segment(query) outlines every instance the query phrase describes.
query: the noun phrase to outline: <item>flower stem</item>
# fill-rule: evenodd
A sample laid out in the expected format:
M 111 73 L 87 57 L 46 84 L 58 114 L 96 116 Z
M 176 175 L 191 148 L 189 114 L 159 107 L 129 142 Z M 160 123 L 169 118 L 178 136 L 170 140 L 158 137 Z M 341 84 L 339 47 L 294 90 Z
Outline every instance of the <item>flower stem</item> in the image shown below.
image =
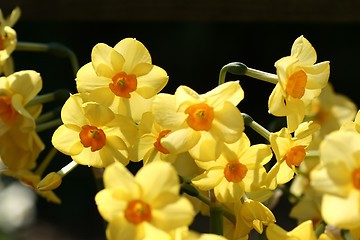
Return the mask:
M 51 128 L 56 127 L 62 125 L 62 120 L 59 118 L 56 119 L 48 122 L 42 123 L 36 126 L 36 132 L 41 132 Z
M 68 90 L 64 89 L 60 89 L 56 91 L 54 91 L 54 92 L 36 96 L 26 104 L 26 107 L 29 107 L 37 104 L 41 104 L 53 101 L 64 101 L 69 98 L 70 94 Z
M 221 206 L 221 205 L 216 198 L 214 194 L 214 190 L 212 189 L 213 190 L 209 190 L 210 206 L 210 233 L 218 234 L 219 235 L 223 235 L 223 209 Z
M 349 230 L 342 230 L 341 232 L 344 238 L 344 240 L 354 240 L 354 239 L 351 234 Z
M 247 68 L 245 75 L 253 78 L 268 82 L 273 84 L 277 84 L 278 82 L 278 76 L 275 74 L 273 74 L 269 73 L 254 69 L 250 68 Z
M 37 117 L 35 121 L 36 125 L 40 124 L 55 118 L 56 117 L 58 117 L 61 111 L 61 107 L 58 107 L 51 111 L 41 115 L 38 118 Z
M 74 76 L 76 76 L 76 74 L 79 68 L 79 65 L 78 60 L 74 52 L 70 49 L 64 45 L 59 43 L 50 43 L 46 44 L 44 43 L 40 43 L 24 42 L 20 41 L 17 43 L 16 50 L 19 51 L 24 51 L 43 52 L 47 52 L 52 54 L 56 56 L 69 58 L 70 61 L 73 69 Z
M 324 232 L 326 227 L 326 223 L 322 220 L 316 225 L 315 234 L 318 239 L 320 235 Z
M 48 153 L 41 163 L 35 171 L 34 173 L 37 175 L 41 176 L 54 157 L 58 151 L 54 148 L 52 148 Z
M 66 176 L 66 175 L 78 166 L 78 164 L 74 161 L 72 161 L 60 170 L 57 173 L 62 177 Z
M 252 117 L 245 113 L 242 113 L 242 115 L 244 119 L 245 125 L 250 127 L 258 133 L 267 140 L 269 141 L 269 138 L 271 133 L 265 128 L 253 120 Z

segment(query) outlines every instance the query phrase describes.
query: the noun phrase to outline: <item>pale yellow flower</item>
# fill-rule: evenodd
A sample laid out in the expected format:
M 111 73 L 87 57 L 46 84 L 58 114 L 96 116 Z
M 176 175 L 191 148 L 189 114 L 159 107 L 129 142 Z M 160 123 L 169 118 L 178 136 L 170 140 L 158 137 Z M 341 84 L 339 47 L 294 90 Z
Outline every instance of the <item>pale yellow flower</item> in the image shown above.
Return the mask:
M 142 239 L 171 239 L 170 232 L 180 227 L 186 227 L 192 222 L 194 215 L 193 207 L 187 199 L 179 195 L 180 186 L 179 179 L 175 170 L 169 163 L 160 161 L 150 163 L 141 168 L 135 177 L 121 164 L 116 162 L 105 169 L 104 178 L 105 189 L 98 192 L 95 198 L 99 211 L 103 218 L 109 222 L 106 232 L 108 239 L 131 239 L 135 240 Z
M 135 141 L 137 130 L 135 123 L 127 117 L 113 113 L 108 107 L 94 102 L 83 102 L 80 94 L 75 94 L 70 97 L 63 106 L 61 113 L 61 117 L 64 124 L 59 127 L 53 134 L 52 141 L 54 147 L 64 154 L 71 156 L 73 160 L 79 164 L 93 166 L 98 168 L 107 166 L 115 161 L 118 161 L 126 165 L 129 161 L 128 156 L 128 147 Z
M 150 111 L 153 98 L 166 84 L 168 80 L 167 73 L 161 68 L 152 64 L 151 56 L 143 44 L 135 39 L 127 38 L 120 41 L 114 48 L 102 43 L 97 44 L 93 49 L 91 55 L 92 61 L 80 68 L 77 74 L 77 88 L 80 93 L 85 92 L 89 92 L 91 101 L 93 101 L 104 104 L 111 108 L 114 112 L 127 115 L 131 117 L 136 121 L 141 120 L 142 113 Z
M 223 154 L 215 161 L 210 161 L 204 162 L 200 161 L 196 161 L 199 167 L 205 170 L 205 172 L 193 179 L 192 183 L 200 189 L 204 191 L 214 189 L 214 192 L 217 199 L 222 202 L 233 202 L 240 201 L 244 192 L 253 192 L 258 190 L 264 186 L 263 180 L 266 176 L 266 171 L 263 165 L 270 161 L 272 154 L 270 147 L 264 144 L 259 144 L 250 146 L 250 141 L 244 133 L 240 139 L 240 140 L 232 144 L 225 144 Z
M 310 173 L 311 185 L 318 191 L 324 193 L 321 204 L 321 213 L 324 220 L 328 224 L 339 228 L 348 229 L 360 228 L 360 215 L 359 213 L 360 203 L 360 135 L 355 131 L 337 131 L 330 134 L 325 138 L 320 146 L 320 164 Z
M 266 235 L 268 239 L 269 240 L 317 240 L 313 227 L 313 224 L 311 220 L 304 222 L 295 228 L 293 230 L 288 232 L 283 229 L 277 225 L 273 223 L 268 226 L 266 231 Z
M 185 86 L 179 86 L 174 95 L 166 94 L 158 94 L 154 102 L 152 110 L 156 122 L 164 128 L 171 130 L 171 132 L 161 139 L 161 144 L 171 153 L 179 153 L 188 151 L 194 159 L 202 161 L 209 161 L 217 159 L 220 156 L 224 143 L 233 143 L 239 139 L 244 129 L 244 123 L 242 115 L 236 106 L 243 98 L 243 91 L 238 82 L 227 82 L 208 92 L 200 95 L 190 88 Z
M 319 125 L 312 122 L 305 122 L 301 124 L 296 130 L 293 137 L 290 132 L 288 128 L 282 128 L 279 132 L 271 133 L 269 140 L 272 148 L 276 156 L 277 162 L 268 173 L 268 187 L 271 189 L 275 189 L 278 184 L 283 184 L 289 182 L 293 177 L 296 171 L 295 167 L 300 166 L 304 159 L 307 153 L 306 149 L 311 142 L 312 138 L 312 134 L 319 129 Z
M 270 95 L 268 104 L 270 113 L 276 116 L 286 116 L 287 120 L 287 126 L 290 132 L 295 131 L 298 126 L 303 120 L 305 115 L 309 112 L 312 100 L 321 93 L 321 89 L 325 87 L 328 81 L 330 71 L 329 62 L 327 61 L 315 64 L 317 57 L 315 50 L 309 42 L 301 35 L 293 44 L 291 51 L 291 55 L 280 59 L 275 64 L 279 81 Z

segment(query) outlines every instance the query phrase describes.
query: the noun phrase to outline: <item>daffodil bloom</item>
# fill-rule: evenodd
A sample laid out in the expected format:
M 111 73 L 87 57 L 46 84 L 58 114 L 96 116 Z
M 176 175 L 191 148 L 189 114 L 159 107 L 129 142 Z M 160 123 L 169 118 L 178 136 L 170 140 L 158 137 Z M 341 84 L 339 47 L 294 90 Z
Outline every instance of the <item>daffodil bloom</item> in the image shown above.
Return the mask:
M 294 138 L 291 134 L 288 128 L 282 128 L 279 132 L 271 133 L 269 140 L 272 148 L 276 156 L 277 162 L 268 173 L 268 187 L 271 189 L 275 189 L 278 184 L 283 184 L 289 182 L 293 177 L 297 167 L 303 162 L 307 154 L 306 149 L 311 142 L 312 138 L 312 134 L 319 129 L 319 125 L 312 122 L 305 122 L 300 124 L 294 134 Z
M 243 91 L 238 82 L 227 82 L 204 94 L 200 95 L 188 87 L 184 86 L 178 87 L 174 95 L 166 94 L 158 94 L 154 102 L 152 110 L 156 122 L 164 128 L 171 130 L 166 136 L 162 138 L 160 143 L 164 147 L 171 153 L 179 153 L 188 151 L 194 159 L 202 161 L 209 161 L 217 159 L 220 156 L 224 143 L 233 143 L 240 138 L 244 129 L 244 122 L 240 112 L 236 106 L 243 98 Z
M 266 231 L 266 235 L 268 240 L 291 240 L 295 239 L 300 240 L 317 240 L 313 227 L 313 224 L 311 220 L 304 222 L 295 228 L 293 230 L 288 232 L 283 229 L 277 225 L 273 223 L 268 226 Z
M 33 131 L 35 128 L 34 118 L 40 114 L 42 108 L 42 104 L 39 104 L 28 107 L 25 105 L 38 94 L 42 87 L 42 80 L 38 72 L 30 70 L 22 71 L 14 73 L 7 77 L 0 77 L 0 136 L 12 128 L 22 132 L 26 132 Z
M 135 123 L 128 118 L 114 113 L 107 107 L 97 103 L 91 102 L 83 102 L 80 94 L 76 94 L 69 97 L 63 107 L 61 113 L 61 117 L 64 124 L 59 127 L 53 134 L 52 141 L 54 147 L 64 154 L 71 156 L 73 160 L 79 164 L 101 168 L 107 166 L 115 161 L 119 161 L 124 164 L 128 164 L 128 148 L 135 140 L 137 132 Z
M 299 124 L 303 121 L 304 117 L 309 111 L 312 100 L 321 93 L 321 89 L 325 87 L 328 81 L 330 71 L 329 62 L 327 61 L 315 64 L 317 57 L 316 53 L 310 42 L 301 35 L 293 44 L 291 51 L 291 55 L 280 59 L 275 64 L 279 81 L 270 95 L 268 104 L 270 113 L 276 116 L 286 116 L 287 120 L 287 126 L 290 132 L 295 131 Z
M 210 234 L 204 233 L 206 234 L 200 234 L 196 232 L 189 230 L 188 227 L 180 227 L 170 232 L 171 238 L 171 240 L 226 240 L 228 239 L 224 237 L 219 235 L 214 234 Z
M 311 185 L 318 191 L 324 193 L 321 204 L 321 213 L 324 220 L 328 224 L 339 228 L 348 229 L 360 228 L 360 216 L 358 210 L 360 206 L 360 135 L 355 131 L 337 131 L 328 135 L 324 140 L 320 146 L 320 164 L 310 173 Z
M 104 104 L 111 108 L 115 113 L 126 114 L 134 119 L 134 121 L 140 121 L 143 112 L 150 111 L 153 98 L 166 84 L 168 80 L 167 73 L 161 68 L 152 64 L 151 56 L 148 51 L 142 43 L 132 38 L 127 38 L 120 41 L 114 48 L 102 43 L 97 44 L 93 49 L 91 55 L 92 61 L 81 68 L 77 74 L 77 88 L 80 93 L 84 92 L 88 92 L 92 101 Z
M 268 225 L 276 221 L 274 216 L 272 212 L 268 208 L 258 201 L 254 201 L 250 199 L 246 199 L 236 214 L 236 225 L 234 235 L 234 240 L 244 236 L 248 235 L 251 230 L 254 229 L 259 233 L 262 234 L 263 230 L 263 225 Z
M 217 199 L 222 202 L 235 202 L 240 200 L 244 192 L 252 192 L 260 189 L 263 185 L 263 180 L 265 179 L 266 173 L 265 168 L 262 166 L 271 160 L 272 154 L 270 147 L 264 144 L 259 144 L 250 146 L 250 141 L 244 133 L 243 136 L 235 143 L 225 145 L 223 154 L 215 161 L 210 161 L 204 162 L 200 161 L 196 161 L 200 168 L 204 168 L 205 172 L 193 179 L 192 183 L 200 189 L 204 191 L 214 189 L 214 192 Z
M 10 75 L 8 74 L 13 72 L 13 67 L 12 60 L 9 60 L 12 52 L 14 51 L 16 47 L 17 39 L 16 33 L 14 29 L 12 29 L 12 26 L 16 23 L 20 16 L 20 9 L 21 8 L 17 7 L 11 12 L 10 16 L 5 19 L 0 8 L 0 74 L 5 71 L 5 75 Z
M 37 186 L 41 179 L 42 178 L 38 175 L 28 170 L 20 170 L 15 172 L 13 171 L 7 170 L 3 170 L 2 173 L 9 176 L 16 178 L 26 185 L 33 189 L 37 192 L 37 194 L 46 199 L 47 201 L 59 204 L 61 203 L 61 201 L 53 191 L 49 190 L 45 190 L 43 191 L 38 189 Z
M 192 204 L 186 198 L 179 195 L 180 186 L 179 179 L 175 170 L 169 163 L 159 161 L 150 163 L 146 165 L 138 171 L 135 177 L 121 164 L 116 162 L 105 169 L 104 176 L 104 181 L 105 189 L 97 193 L 95 200 L 99 211 L 102 217 L 109 223 L 107 228 L 106 233 L 108 239 L 132 239 L 136 240 L 145 239 L 171 239 L 170 232 L 180 227 L 186 227 L 192 222 L 194 215 Z

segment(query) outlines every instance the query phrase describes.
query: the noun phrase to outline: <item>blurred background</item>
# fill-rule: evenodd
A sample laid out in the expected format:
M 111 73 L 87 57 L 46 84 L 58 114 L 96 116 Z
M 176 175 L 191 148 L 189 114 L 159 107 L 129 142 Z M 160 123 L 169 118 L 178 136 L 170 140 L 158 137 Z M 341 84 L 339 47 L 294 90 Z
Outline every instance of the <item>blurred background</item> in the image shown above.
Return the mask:
M 318 62 L 329 60 L 331 65 L 330 81 L 334 86 L 336 92 L 349 96 L 356 104 L 360 105 L 359 93 L 360 19 L 360 2 L 355 0 L 338 1 L 334 0 L 257 0 L 136 0 L 132 1 L 114 0 L 93 1 L 77 0 L 15 0 L 9 1 L 3 0 L 0 4 L 4 17 L 8 15 L 15 6 L 21 6 L 22 16 L 14 28 L 17 32 L 18 41 L 23 41 L 44 43 L 57 42 L 64 44 L 75 52 L 81 66 L 89 62 L 93 46 L 101 42 L 113 46 L 122 39 L 128 37 L 136 38 L 148 48 L 154 64 L 166 70 L 169 76 L 169 83 L 162 92 L 173 93 L 179 85 L 187 85 L 202 94 L 217 86 L 219 71 L 225 64 L 236 61 L 243 62 L 249 67 L 269 72 L 275 73 L 274 62 L 283 57 L 289 55 L 293 41 L 302 34 L 313 44 L 318 56 Z M 63 240 L 94 239 L 105 239 L 103 222 L 97 211 L 93 200 L 97 190 L 91 169 L 84 166 L 80 166 L 64 178 L 63 183 L 55 192 L 62 200 L 61 206 L 49 203 L 11 179 L 1 176 L 0 189 L 0 239 L 38 240 L 47 239 Z M 13 56 L 15 63 L 16 71 L 29 69 L 37 71 L 42 75 L 44 85 L 41 94 L 64 88 L 76 93 L 74 77 L 69 60 L 45 53 L 23 52 L 14 52 Z M 233 76 L 228 73 L 227 80 L 239 80 L 245 92 L 245 98 L 239 105 L 240 110 L 252 116 L 254 120 L 265 126 L 275 118 L 267 113 L 267 100 L 274 86 L 271 84 L 241 76 Z M 290 231 L 296 222 L 286 217 L 290 208 L 283 198 L 281 203 L 274 213 L 280 226 Z M 46 172 L 56 171 L 70 162 L 70 158 L 58 153 Z M 41 137 L 47 146 L 40 159 L 50 150 L 50 140 L 54 129 L 42 132 Z M 207 219 L 200 218 L 193 228 L 199 231 L 207 231 Z M 264 142 L 257 135 L 249 136 L 252 143 Z M 50 110 L 61 103 L 44 105 L 44 111 Z M 247 129 L 247 133 L 252 134 L 252 131 Z

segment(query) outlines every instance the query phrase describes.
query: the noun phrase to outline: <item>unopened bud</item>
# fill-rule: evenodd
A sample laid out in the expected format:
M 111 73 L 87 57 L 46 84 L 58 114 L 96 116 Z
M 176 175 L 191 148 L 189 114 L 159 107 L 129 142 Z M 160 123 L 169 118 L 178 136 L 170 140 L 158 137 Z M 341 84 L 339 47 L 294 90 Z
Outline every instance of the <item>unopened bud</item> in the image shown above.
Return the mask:
M 37 186 L 37 190 L 42 191 L 46 191 L 53 190 L 60 186 L 62 181 L 62 177 L 57 173 L 56 172 L 52 172 L 47 175 L 39 182 Z

